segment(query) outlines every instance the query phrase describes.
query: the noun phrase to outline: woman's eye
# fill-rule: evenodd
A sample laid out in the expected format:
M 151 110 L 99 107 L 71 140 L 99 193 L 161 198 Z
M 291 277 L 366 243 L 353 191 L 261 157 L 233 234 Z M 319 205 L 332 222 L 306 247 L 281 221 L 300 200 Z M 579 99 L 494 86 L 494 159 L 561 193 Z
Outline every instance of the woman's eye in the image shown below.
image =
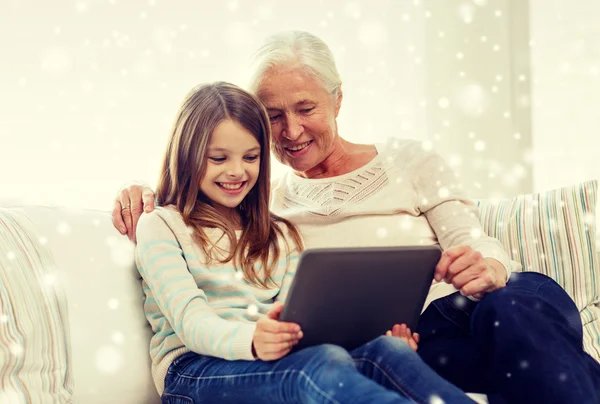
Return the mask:
M 256 161 L 259 157 L 258 155 L 250 155 L 252 156 L 247 156 L 244 158 L 248 161 L 252 162 Z
M 209 157 L 210 160 L 214 162 L 218 162 L 217 163 L 225 161 L 225 157 Z
M 269 116 L 269 120 L 272 121 L 274 121 L 278 119 L 281 115 L 280 114 L 276 114 L 278 115 Z
M 313 107 L 309 108 L 303 109 L 300 111 L 303 113 L 308 113 L 310 112 L 315 108 Z

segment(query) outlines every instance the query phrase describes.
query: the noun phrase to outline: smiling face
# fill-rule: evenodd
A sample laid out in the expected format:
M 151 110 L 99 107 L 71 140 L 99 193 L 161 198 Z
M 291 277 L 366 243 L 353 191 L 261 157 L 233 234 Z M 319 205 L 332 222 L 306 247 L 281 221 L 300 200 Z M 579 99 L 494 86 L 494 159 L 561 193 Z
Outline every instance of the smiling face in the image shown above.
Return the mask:
M 279 67 L 270 69 L 262 80 L 257 94 L 267 109 L 271 125 L 273 152 L 279 161 L 291 167 L 296 171 L 304 173 L 322 164 L 331 154 L 338 139 L 336 120 L 341 103 L 341 93 L 337 98 L 328 92 L 314 79 L 298 68 Z
M 203 177 L 200 182 L 200 191 L 210 200 L 212 205 L 226 217 L 231 217 L 235 210 L 256 184 L 260 172 L 261 150 L 260 144 L 254 135 L 237 122 L 228 119 L 219 123 L 211 135 L 205 160 L 206 164 Z

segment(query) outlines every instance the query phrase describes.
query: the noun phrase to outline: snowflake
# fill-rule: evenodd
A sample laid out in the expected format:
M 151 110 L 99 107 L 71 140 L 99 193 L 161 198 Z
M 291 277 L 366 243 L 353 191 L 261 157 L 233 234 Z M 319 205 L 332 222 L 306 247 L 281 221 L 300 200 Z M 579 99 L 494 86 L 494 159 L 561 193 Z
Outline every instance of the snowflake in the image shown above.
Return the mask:
M 482 236 L 482 232 L 480 228 L 472 228 L 470 234 L 473 239 L 477 239 L 481 237 Z
M 454 299 L 454 305 L 459 308 L 463 308 L 466 306 L 467 302 L 467 298 L 461 295 L 457 295 Z
M 252 305 L 249 305 L 247 310 L 249 315 L 252 316 L 256 316 L 258 313 L 258 307 L 254 304 L 250 304 Z
M 385 228 L 381 227 L 377 229 L 377 236 L 379 239 L 383 239 L 383 238 L 387 237 L 388 233 L 388 230 Z
M 61 235 L 65 236 L 71 233 L 71 227 L 65 222 L 60 222 L 57 227 L 57 232 Z
M 114 298 L 110 298 L 107 303 L 108 307 L 112 310 L 114 310 L 118 309 L 119 305 L 119 303 L 118 299 Z
M 409 230 L 412 228 L 412 224 L 411 220 L 407 217 L 404 217 L 398 221 L 398 227 L 402 230 Z
M 107 373 L 114 373 L 122 367 L 123 359 L 121 354 L 117 348 L 113 346 L 103 346 L 96 352 L 95 359 L 95 363 L 97 368 L 101 371 Z
M 12 355 L 19 357 L 24 354 L 24 349 L 22 345 L 15 343 L 9 345 L 9 349 Z
M 441 198 L 448 198 L 450 194 L 450 190 L 446 187 L 440 187 L 438 191 L 438 196 Z
M 473 21 L 475 14 L 475 9 L 471 4 L 467 3 L 463 3 L 458 9 L 458 14 L 462 21 L 466 24 L 471 24 Z
M 125 337 L 123 333 L 119 331 L 116 331 L 111 334 L 111 339 L 114 343 L 118 345 L 122 345 L 124 343 L 125 339 Z
M 57 278 L 56 274 L 50 273 L 49 274 L 45 274 L 43 277 L 43 282 L 46 287 L 52 287 L 56 284 L 57 280 Z
M 485 89 L 480 85 L 476 83 L 470 83 L 460 88 L 457 93 L 457 102 L 460 109 L 466 113 L 473 116 L 481 114 L 484 110 L 488 108 L 489 102 Z
M 430 396 L 429 400 L 429 404 L 443 404 L 445 403 L 443 399 L 438 396 L 439 395 L 433 394 L 435 395 Z
M 481 140 L 479 140 L 475 142 L 474 147 L 476 151 L 483 151 L 486 149 L 486 145 L 485 141 Z
M 421 143 L 421 146 L 424 151 L 431 151 L 433 148 L 433 143 L 430 141 L 425 141 Z

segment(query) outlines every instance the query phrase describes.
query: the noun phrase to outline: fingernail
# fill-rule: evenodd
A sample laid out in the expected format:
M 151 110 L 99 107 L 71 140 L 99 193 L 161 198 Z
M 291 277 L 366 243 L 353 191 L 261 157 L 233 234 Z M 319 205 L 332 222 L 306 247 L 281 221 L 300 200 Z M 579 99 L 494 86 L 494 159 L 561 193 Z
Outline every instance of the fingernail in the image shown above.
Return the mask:
M 297 333 L 298 340 L 299 338 L 300 340 L 303 336 L 303 332 L 301 331 Z
M 120 230 L 122 234 L 125 234 L 126 233 L 126 229 L 125 227 L 121 227 Z

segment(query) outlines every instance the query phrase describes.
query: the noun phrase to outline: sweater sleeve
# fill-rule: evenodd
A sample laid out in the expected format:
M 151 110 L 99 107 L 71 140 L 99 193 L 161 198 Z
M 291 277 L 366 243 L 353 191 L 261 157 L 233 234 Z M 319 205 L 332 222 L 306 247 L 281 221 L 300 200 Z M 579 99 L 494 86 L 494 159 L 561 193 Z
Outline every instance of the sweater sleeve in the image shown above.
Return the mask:
M 160 207 L 156 211 L 140 216 L 136 232 L 138 241 L 135 254 L 138 270 L 152 292 L 159 308 L 181 341 L 191 350 L 197 353 L 232 360 L 255 360 L 250 350 L 256 324 L 225 320 L 219 317 L 210 306 L 203 290 L 198 287 L 187 265 L 181 245 L 176 234 L 160 214 Z
M 461 245 L 468 245 L 482 254 L 484 258 L 491 258 L 500 262 L 506 270 L 508 279 L 514 265 L 500 241 L 487 235 L 484 231 L 480 221 L 479 210 L 476 204 L 465 196 L 457 176 L 440 155 L 433 151 L 425 151 L 416 141 L 412 148 L 411 157 L 407 166 L 408 174 L 413 181 L 413 185 L 417 195 L 417 207 L 420 213 L 424 214 L 437 237 L 440 246 L 444 250 Z
M 297 268 L 298 259 L 298 255 L 299 254 L 295 253 L 291 255 L 290 254 L 288 264 L 286 268 L 285 273 L 282 279 L 280 289 L 278 293 L 275 298 L 275 302 L 281 302 L 285 304 L 289 291 L 291 285 Z
M 279 260 L 285 267 L 284 273 L 280 285 L 280 289 L 275 298 L 275 302 L 281 302 L 285 304 L 294 276 L 296 272 L 300 253 L 298 251 L 293 242 L 293 238 L 290 233 L 289 228 L 282 223 L 280 225 L 286 238 L 280 242 L 281 248 L 282 259 Z

